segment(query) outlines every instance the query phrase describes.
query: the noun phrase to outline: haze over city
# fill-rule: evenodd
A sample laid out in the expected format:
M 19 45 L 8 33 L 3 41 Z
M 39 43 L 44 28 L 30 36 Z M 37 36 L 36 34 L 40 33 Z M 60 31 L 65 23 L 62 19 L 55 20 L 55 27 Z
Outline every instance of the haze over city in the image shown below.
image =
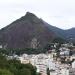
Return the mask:
M 33 13 L 40 18 L 41 18 L 45 21 L 52 25 L 62 29 L 68 29 L 74 27 L 75 27 L 75 20 L 74 22 L 75 18 L 75 10 L 74 12 L 75 8 L 75 0 L 0 0 L 0 29 L 8 25 L 12 22 L 21 17 L 25 15 L 28 10 L 29 12 Z

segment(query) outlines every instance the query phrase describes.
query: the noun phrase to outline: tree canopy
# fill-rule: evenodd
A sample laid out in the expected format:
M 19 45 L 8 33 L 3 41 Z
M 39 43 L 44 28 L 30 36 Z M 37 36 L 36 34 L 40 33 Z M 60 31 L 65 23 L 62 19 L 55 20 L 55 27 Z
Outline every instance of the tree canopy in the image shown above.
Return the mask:
M 21 64 L 20 61 L 14 59 L 12 60 L 6 60 L 5 56 L 4 56 L 0 54 L 0 75 L 36 75 L 37 73 L 36 72 L 36 68 L 30 64 Z

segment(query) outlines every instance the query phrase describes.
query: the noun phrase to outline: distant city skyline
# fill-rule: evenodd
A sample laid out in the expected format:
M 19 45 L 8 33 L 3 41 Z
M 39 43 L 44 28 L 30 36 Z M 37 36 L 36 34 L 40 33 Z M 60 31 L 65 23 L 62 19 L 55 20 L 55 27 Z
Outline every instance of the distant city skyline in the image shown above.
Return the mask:
M 75 27 L 75 0 L 1 0 L 0 3 L 0 29 L 8 25 L 17 19 L 25 15 L 28 10 L 29 12 L 33 13 L 40 18 L 41 18 L 48 23 L 59 28 L 63 29 L 67 29 Z

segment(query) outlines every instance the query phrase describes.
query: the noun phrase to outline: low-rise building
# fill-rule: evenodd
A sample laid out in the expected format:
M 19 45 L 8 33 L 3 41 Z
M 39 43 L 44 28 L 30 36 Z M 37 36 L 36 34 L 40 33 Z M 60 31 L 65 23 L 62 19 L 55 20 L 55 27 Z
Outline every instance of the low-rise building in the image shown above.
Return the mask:
M 75 61 L 73 61 L 72 64 L 72 68 L 74 68 L 75 70 Z
M 69 75 L 75 75 L 75 68 L 70 68 L 69 71 Z

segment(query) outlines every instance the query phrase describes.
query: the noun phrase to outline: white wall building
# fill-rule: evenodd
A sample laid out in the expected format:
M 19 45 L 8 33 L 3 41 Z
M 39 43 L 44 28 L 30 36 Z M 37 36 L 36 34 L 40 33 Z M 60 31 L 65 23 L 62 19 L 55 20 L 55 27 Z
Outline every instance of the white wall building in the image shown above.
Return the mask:
M 68 65 L 67 64 L 63 64 L 59 62 L 61 61 L 57 61 L 53 59 L 53 55 L 55 54 L 52 53 L 50 54 L 42 54 L 34 55 L 30 55 L 24 54 L 20 57 L 19 58 L 22 64 L 23 62 L 24 64 L 31 63 L 34 67 L 35 65 L 37 69 L 38 70 L 36 71 L 41 73 L 41 75 L 47 75 L 47 69 L 48 67 L 50 71 L 50 75 L 69 75 L 69 70 L 67 69 Z M 75 62 L 72 63 L 72 68 L 75 68 Z M 54 71 L 51 71 L 52 70 Z
M 0 47 L 1 48 L 3 48 L 1 44 Z
M 51 70 L 50 75 L 56 75 L 58 74 L 54 71 L 52 71 Z
M 61 75 L 69 75 L 69 70 L 65 68 L 63 69 L 61 69 Z
M 72 63 L 72 68 L 75 68 L 75 61 L 73 62 Z

